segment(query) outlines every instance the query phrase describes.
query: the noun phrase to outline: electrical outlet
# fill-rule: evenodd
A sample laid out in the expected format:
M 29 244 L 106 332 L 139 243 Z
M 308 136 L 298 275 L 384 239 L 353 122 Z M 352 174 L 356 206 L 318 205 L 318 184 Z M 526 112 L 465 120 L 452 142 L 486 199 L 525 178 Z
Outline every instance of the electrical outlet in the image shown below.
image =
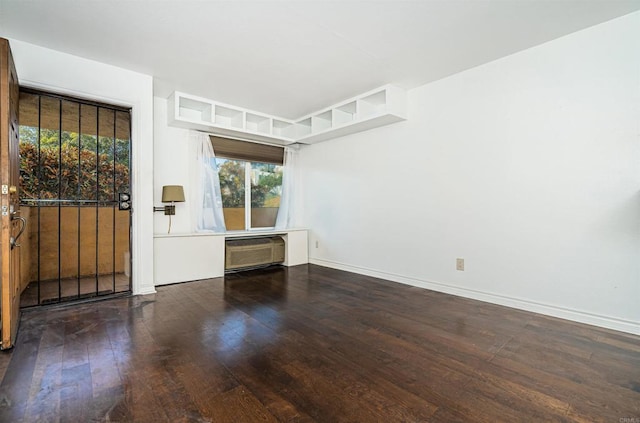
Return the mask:
M 319 243 L 316 239 L 315 244 L 315 245 L 316 250 L 319 246 Z
M 456 261 L 456 270 L 460 271 L 464 271 L 464 258 L 457 258 Z

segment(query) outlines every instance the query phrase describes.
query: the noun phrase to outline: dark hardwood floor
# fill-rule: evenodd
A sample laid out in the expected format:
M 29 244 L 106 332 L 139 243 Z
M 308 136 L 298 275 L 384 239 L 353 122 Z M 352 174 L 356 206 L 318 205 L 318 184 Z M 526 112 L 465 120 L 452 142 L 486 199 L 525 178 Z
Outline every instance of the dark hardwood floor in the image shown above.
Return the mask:
M 17 344 L 12 352 L 0 354 L 0 369 L 7 368 L 0 389 L 0 422 L 22 422 L 369 422 L 640 422 L 640 337 L 566 321 L 317 266 L 302 266 L 249 272 L 215 279 L 161 287 L 156 294 L 24 312 Z

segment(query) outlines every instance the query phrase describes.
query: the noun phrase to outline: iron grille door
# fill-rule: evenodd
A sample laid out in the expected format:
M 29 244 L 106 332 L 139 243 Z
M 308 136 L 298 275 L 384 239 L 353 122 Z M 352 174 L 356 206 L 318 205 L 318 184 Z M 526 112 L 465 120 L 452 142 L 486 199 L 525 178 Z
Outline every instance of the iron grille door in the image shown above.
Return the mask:
M 22 89 L 20 95 L 21 211 L 32 219 L 31 229 L 23 244 L 23 251 L 27 251 L 23 275 L 22 306 L 32 306 L 130 292 L 131 288 L 130 255 L 131 209 L 121 206 L 119 199 L 130 194 L 130 162 L 131 140 L 130 109 L 32 90 Z

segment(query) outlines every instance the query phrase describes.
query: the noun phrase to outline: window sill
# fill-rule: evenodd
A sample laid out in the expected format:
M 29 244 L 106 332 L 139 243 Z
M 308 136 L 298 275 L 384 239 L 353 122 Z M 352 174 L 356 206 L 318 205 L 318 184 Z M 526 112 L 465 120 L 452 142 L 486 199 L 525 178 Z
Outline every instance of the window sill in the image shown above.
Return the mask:
M 164 234 L 160 233 L 154 234 L 154 238 L 168 238 L 191 237 L 223 237 L 228 238 L 243 237 L 265 235 L 276 235 L 285 234 L 289 232 L 302 231 L 306 231 L 307 228 L 296 227 L 298 228 L 294 228 L 282 229 L 278 230 L 273 228 L 263 229 L 257 229 L 238 231 L 228 231 L 223 233 L 203 232 L 181 233 Z

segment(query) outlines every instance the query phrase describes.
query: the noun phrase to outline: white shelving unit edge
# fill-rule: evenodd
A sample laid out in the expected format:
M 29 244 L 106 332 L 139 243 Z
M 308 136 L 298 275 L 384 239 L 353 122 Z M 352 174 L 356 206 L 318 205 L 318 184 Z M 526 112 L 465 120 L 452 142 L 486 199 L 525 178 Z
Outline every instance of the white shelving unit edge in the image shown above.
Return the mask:
M 216 134 L 246 140 L 286 145 L 294 143 L 310 144 L 385 125 L 407 119 L 407 106 L 406 91 L 396 86 L 388 84 L 346 100 L 329 107 L 294 120 L 290 120 L 176 91 L 168 99 L 168 123 L 173 126 L 206 131 Z

